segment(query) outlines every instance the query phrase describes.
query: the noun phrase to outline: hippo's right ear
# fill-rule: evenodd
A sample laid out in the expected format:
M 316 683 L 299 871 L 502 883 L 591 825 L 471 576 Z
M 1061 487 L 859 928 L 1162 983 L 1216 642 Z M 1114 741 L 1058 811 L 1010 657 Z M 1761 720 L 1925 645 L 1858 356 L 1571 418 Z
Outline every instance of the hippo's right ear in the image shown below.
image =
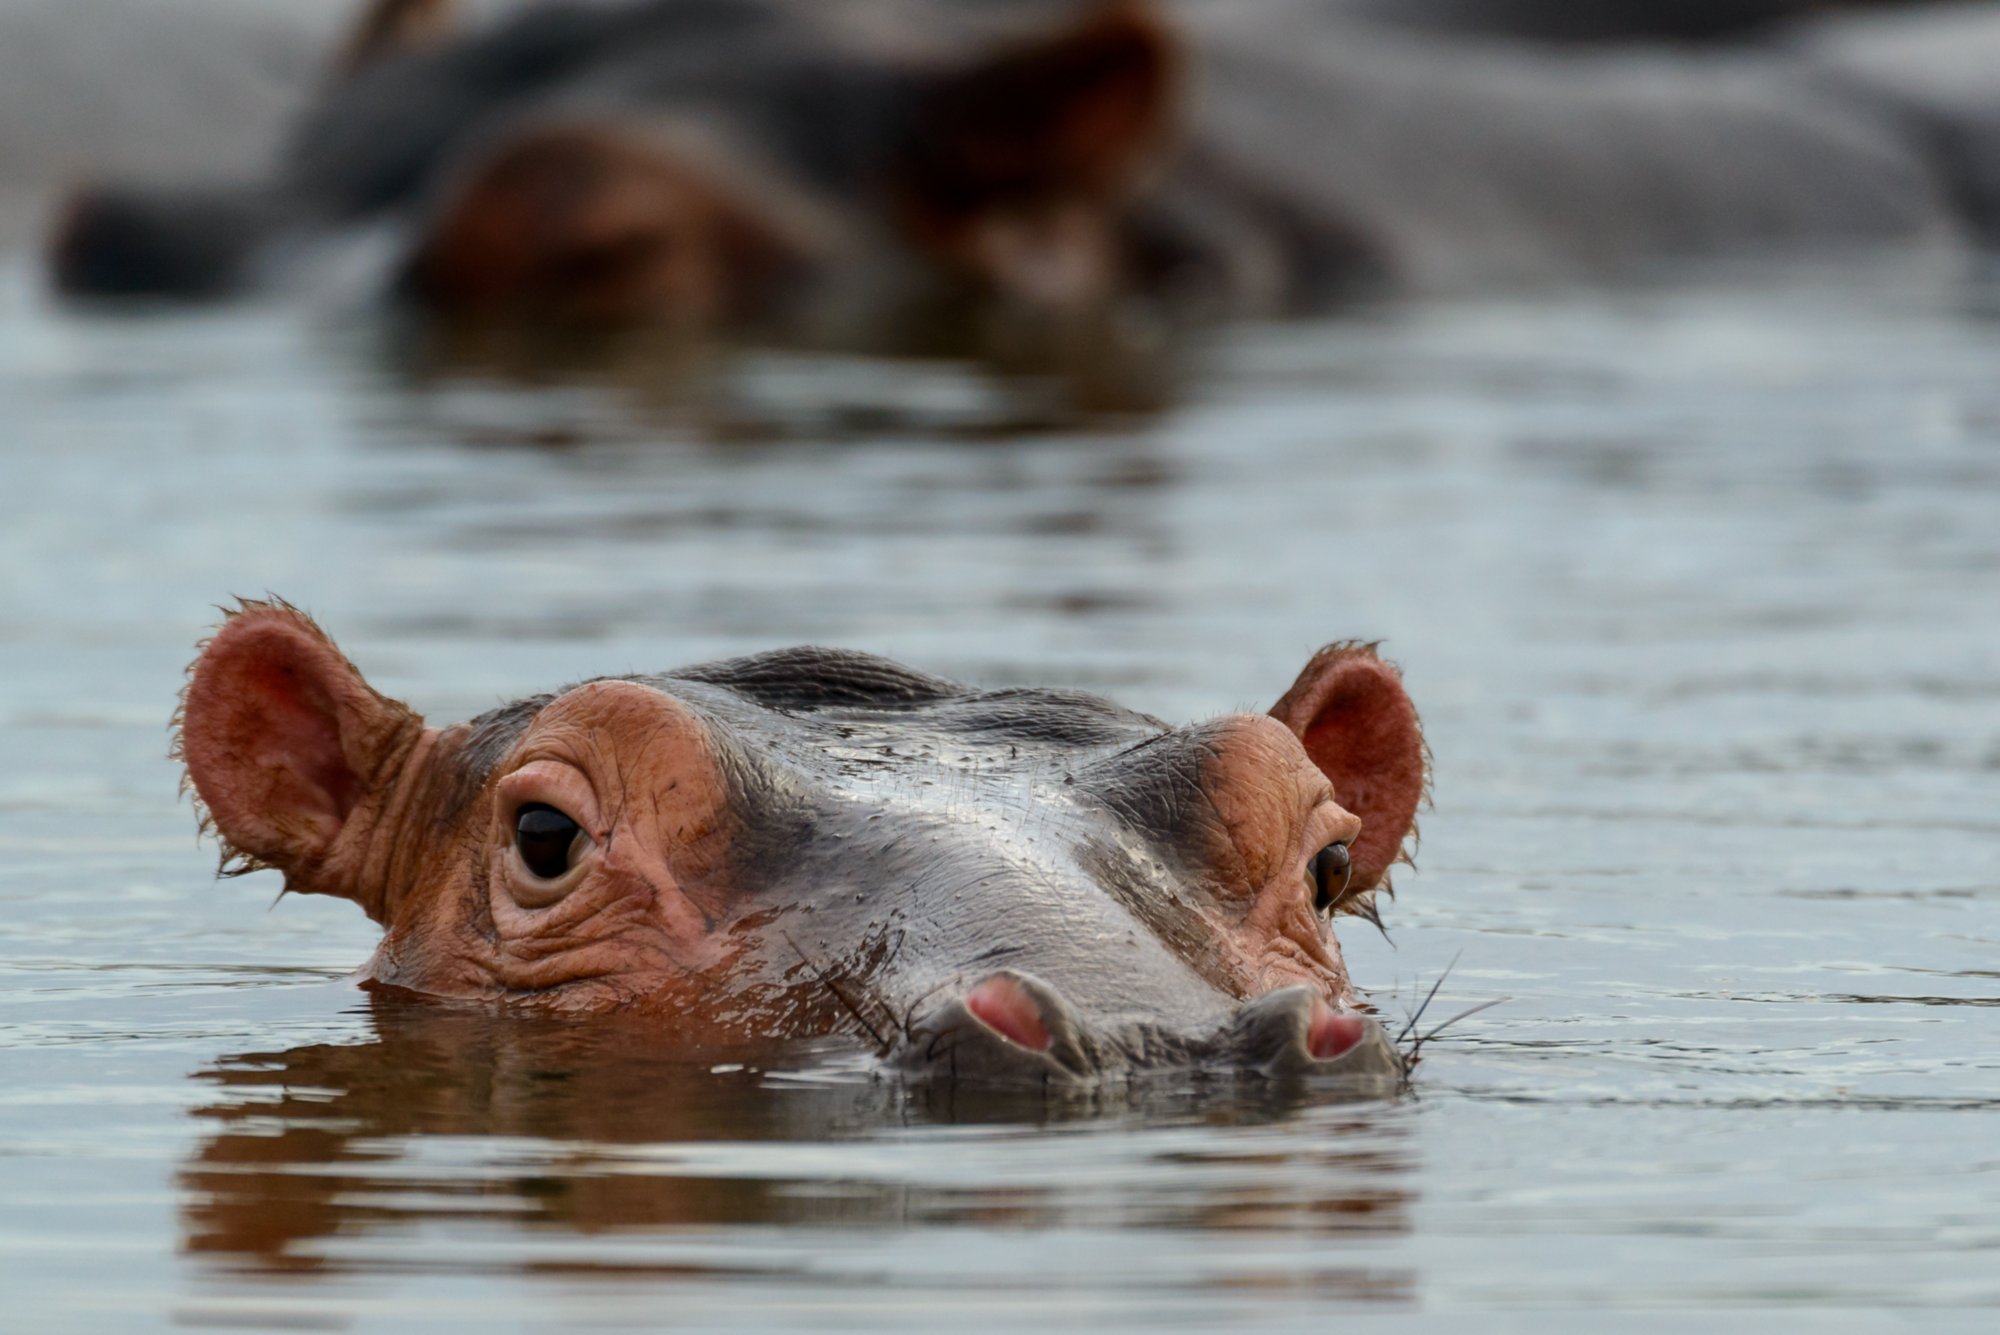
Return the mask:
M 1136 0 L 1113 0 L 1076 23 L 958 72 L 930 92 L 905 166 L 916 203 L 938 222 L 998 205 L 1068 197 L 1104 197 L 1125 192 L 1170 136 L 1179 107 L 1181 56 L 1179 39 L 1149 6 Z
M 287 604 L 246 601 L 203 647 L 191 669 L 181 708 L 176 753 L 224 846 L 225 874 L 272 866 L 286 873 L 288 889 L 363 899 L 358 886 L 344 884 L 335 848 L 357 807 L 382 787 L 422 732 L 422 719 L 410 709 L 375 692 L 310 618 Z
M 451 34 L 457 17 L 455 0 L 372 0 L 350 31 L 334 66 L 336 77 L 349 77 L 378 62 L 440 44 Z
M 1362 820 L 1362 828 L 1351 847 L 1354 889 L 1365 891 L 1386 885 L 1389 868 L 1404 855 L 1404 842 L 1415 833 L 1415 817 L 1427 794 L 1428 755 L 1418 716 L 1395 668 L 1378 656 L 1373 645 L 1337 642 L 1321 649 L 1270 712 L 1292 730 L 1315 765 L 1333 785 L 1335 801 Z

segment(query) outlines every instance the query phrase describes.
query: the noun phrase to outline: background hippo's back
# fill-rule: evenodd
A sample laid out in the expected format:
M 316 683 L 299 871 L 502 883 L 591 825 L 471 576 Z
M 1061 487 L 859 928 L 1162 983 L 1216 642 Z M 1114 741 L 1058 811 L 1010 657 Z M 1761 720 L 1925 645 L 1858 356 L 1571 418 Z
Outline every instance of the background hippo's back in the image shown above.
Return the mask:
M 1262 199 L 1282 199 L 1307 251 L 1323 236 L 1364 249 L 1397 285 L 1425 288 L 1605 272 L 1665 258 L 1886 242 L 1922 248 L 1956 247 L 1963 233 L 1951 188 L 1923 149 L 1878 109 L 1828 91 L 1788 59 L 1763 55 L 1573 54 L 1446 40 L 1325 23 L 1307 7 L 1282 4 L 1261 8 L 1252 22 L 1239 11 L 1183 5 L 1176 10 L 1195 32 L 1202 78 L 1192 124 L 1196 150 Z

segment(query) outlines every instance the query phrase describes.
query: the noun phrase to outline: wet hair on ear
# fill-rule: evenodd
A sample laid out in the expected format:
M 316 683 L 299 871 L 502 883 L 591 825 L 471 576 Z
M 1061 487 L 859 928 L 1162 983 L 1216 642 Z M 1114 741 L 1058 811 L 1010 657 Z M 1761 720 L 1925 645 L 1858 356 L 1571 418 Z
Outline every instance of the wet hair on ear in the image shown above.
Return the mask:
M 1364 890 L 1385 886 L 1390 867 L 1404 856 L 1405 841 L 1416 834 L 1416 814 L 1427 797 L 1428 755 L 1418 715 L 1395 667 L 1379 657 L 1373 644 L 1337 643 L 1321 648 L 1270 713 L 1288 726 L 1334 789 L 1335 800 L 1364 823 L 1350 848 L 1354 888 Z

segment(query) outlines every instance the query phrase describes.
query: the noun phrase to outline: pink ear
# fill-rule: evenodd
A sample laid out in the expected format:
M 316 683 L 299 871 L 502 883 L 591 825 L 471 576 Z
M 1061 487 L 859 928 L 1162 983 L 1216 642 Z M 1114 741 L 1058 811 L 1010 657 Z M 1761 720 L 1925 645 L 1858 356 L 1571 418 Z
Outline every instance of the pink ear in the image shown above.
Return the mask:
M 1311 759 L 1333 785 L 1336 801 L 1363 821 L 1363 828 L 1351 847 L 1355 887 L 1366 890 L 1382 881 L 1414 829 L 1416 812 L 1425 797 L 1427 754 L 1417 713 L 1394 667 L 1377 657 L 1372 646 L 1336 643 L 1319 651 L 1270 713 L 1296 733 Z
M 286 871 L 289 889 L 345 894 L 343 887 L 310 878 L 390 757 L 406 745 L 422 721 L 407 708 L 376 694 L 307 616 L 283 604 L 245 603 L 205 646 L 191 673 L 183 704 L 179 748 L 190 779 L 226 845 L 227 854 L 249 866 L 272 866 Z

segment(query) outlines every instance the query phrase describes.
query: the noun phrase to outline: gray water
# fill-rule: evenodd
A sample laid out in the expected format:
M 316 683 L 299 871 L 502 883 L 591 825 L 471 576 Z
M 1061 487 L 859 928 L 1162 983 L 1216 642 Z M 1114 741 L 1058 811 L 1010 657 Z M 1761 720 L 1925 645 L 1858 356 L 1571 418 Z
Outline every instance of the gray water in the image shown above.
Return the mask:
M 2000 282 L 1874 272 L 1386 309 L 1317 325 L 1240 330 L 1192 356 L 1162 412 L 1013 431 L 1020 391 L 953 364 L 891 366 L 775 352 L 741 358 L 691 411 L 609 380 L 408 379 L 366 324 L 274 308 L 153 319 L 54 312 L 16 271 L 0 309 L 0 1328 L 17 1329 L 1070 1328 L 1993 1329 L 2000 1273 Z M 1436 802 L 1382 937 L 1345 927 L 1354 972 L 1396 1019 L 1456 960 L 1431 1017 L 1506 997 L 1433 1042 L 1406 1098 L 1339 1106 L 1252 1096 L 1056 1108 L 909 1099 L 824 1052 L 782 1071 L 713 1069 L 624 1052 L 597 1033 L 368 1001 L 347 979 L 373 942 L 351 905 L 288 898 L 268 875 L 217 883 L 163 751 L 179 675 L 218 601 L 269 589 L 313 610 L 376 682 L 443 721 L 561 681 L 806 641 L 859 646 L 980 683 L 1084 684 L 1174 719 L 1270 703 L 1322 640 L 1377 637 L 1405 668 L 1436 755 Z

